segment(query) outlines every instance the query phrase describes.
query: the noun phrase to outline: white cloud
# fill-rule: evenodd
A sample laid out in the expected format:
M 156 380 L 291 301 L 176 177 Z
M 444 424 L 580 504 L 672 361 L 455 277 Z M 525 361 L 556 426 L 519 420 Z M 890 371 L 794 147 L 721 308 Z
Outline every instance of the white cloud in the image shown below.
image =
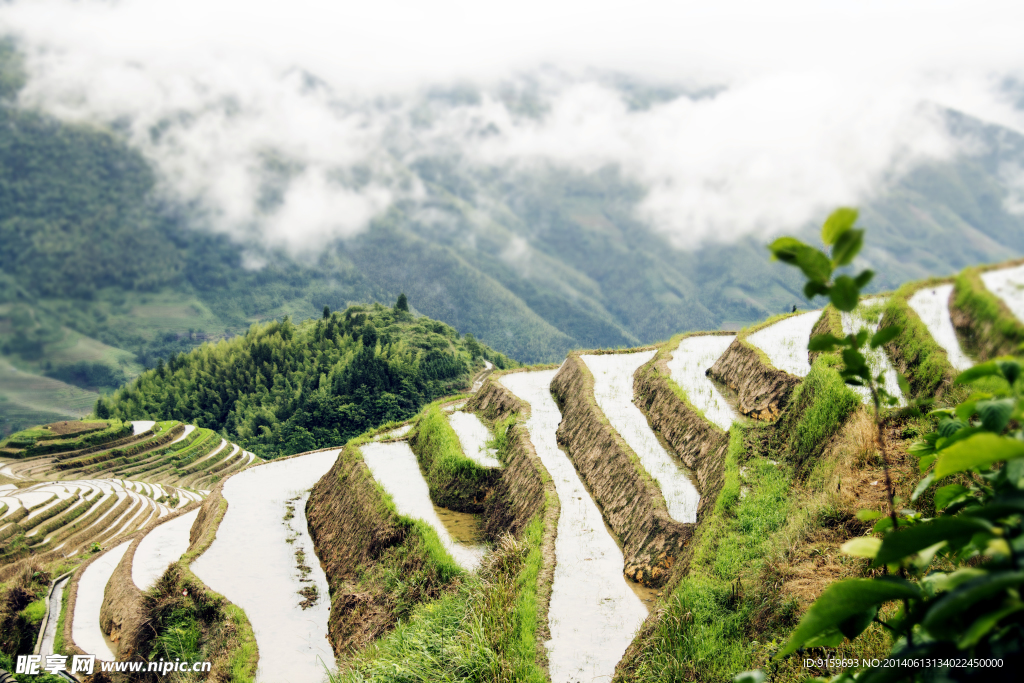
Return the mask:
M 737 0 L 715 3 L 527 1 L 508 6 L 454 1 L 353 3 L 214 0 L 139 0 L 103 1 L 24 0 L 0 7 L 0 25 L 22 37 L 31 77 L 22 101 L 70 120 L 129 121 L 129 139 L 159 166 L 165 190 L 206 205 L 214 229 L 302 254 L 358 232 L 397 198 L 422 198 L 422 187 L 402 163 L 437 150 L 461 150 L 468 164 L 555 163 L 589 172 L 612 163 L 648 189 L 639 214 L 682 246 L 792 229 L 837 204 L 862 202 L 914 164 L 963 151 L 938 122 L 932 102 L 1024 131 L 1024 119 L 999 88 L 1003 78 L 1019 74 L 1024 63 L 1024 7 L 1019 3 L 942 1 L 829 3 L 795 0 L 769 4 Z M 673 86 L 719 88 L 714 97 L 671 99 L 637 111 L 601 76 L 610 70 Z M 538 79 L 547 110 L 539 120 L 518 116 L 493 94 L 498 83 L 525 75 Z M 485 93 L 480 102 L 457 105 L 423 104 L 428 88 L 469 82 Z

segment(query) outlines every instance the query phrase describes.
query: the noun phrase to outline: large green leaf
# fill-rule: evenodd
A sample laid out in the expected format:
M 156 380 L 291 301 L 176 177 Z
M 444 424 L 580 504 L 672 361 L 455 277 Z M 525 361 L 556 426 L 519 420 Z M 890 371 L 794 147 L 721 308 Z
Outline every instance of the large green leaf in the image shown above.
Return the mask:
M 960 484 L 951 484 L 940 488 L 935 492 L 934 499 L 935 509 L 940 511 L 948 507 L 951 503 L 970 491 L 968 488 Z
M 877 348 L 887 343 L 899 335 L 901 329 L 895 325 L 878 329 L 871 338 L 870 342 L 871 348 Z
M 982 421 L 982 428 L 991 432 L 1000 433 L 1005 429 L 1008 424 L 1016 403 L 1015 399 L 1006 398 L 1000 399 L 978 401 L 976 408 L 978 413 Z
M 986 467 L 994 463 L 1024 456 L 1024 442 L 990 433 L 984 432 L 974 434 L 968 438 L 957 442 L 941 451 L 934 472 L 937 479 L 960 472 L 976 468 Z
M 988 572 L 984 575 L 966 582 L 938 600 L 931 606 L 920 624 L 937 638 L 952 637 L 963 631 L 960 615 L 980 601 L 996 596 L 1010 589 L 1019 589 L 1024 582 L 1024 571 L 1012 571 Z
M 840 237 L 846 232 L 850 230 L 856 221 L 858 216 L 858 210 L 847 207 L 840 207 L 833 212 L 826 220 L 823 226 L 821 235 L 823 243 L 827 246 L 835 244 Z
M 821 283 L 827 282 L 831 275 L 832 271 L 832 264 L 830 260 L 823 252 L 808 246 L 803 246 L 796 251 L 796 264 L 809 280 Z
M 1024 609 L 1024 604 L 1018 600 L 1013 600 L 1001 609 L 983 614 L 966 630 L 957 643 L 959 649 L 966 649 L 974 646 L 1005 617 Z
M 1001 374 L 998 365 L 995 361 L 989 361 L 987 362 L 978 364 L 959 374 L 955 380 L 955 384 L 962 384 L 969 383 L 979 378 L 990 376 L 997 376 Z
M 794 264 L 797 262 L 797 255 L 800 250 L 808 247 L 801 241 L 791 237 L 780 237 L 771 243 L 768 248 L 772 253 L 774 258 L 785 263 Z
M 859 300 L 859 288 L 853 279 L 844 275 L 836 278 L 829 292 L 830 301 L 840 311 L 848 312 L 855 309 Z
M 874 561 L 876 566 L 888 564 L 904 558 L 939 542 L 946 541 L 954 545 L 962 544 L 976 533 L 991 530 L 991 525 L 984 520 L 968 517 L 941 517 L 925 523 L 908 527 L 886 535 Z
M 864 230 L 848 230 L 841 235 L 836 242 L 832 252 L 832 259 L 835 266 L 840 267 L 850 264 L 859 252 L 863 246 Z
M 836 630 L 842 624 L 873 607 L 892 600 L 907 598 L 916 598 L 920 596 L 920 589 L 907 581 L 895 579 L 849 579 L 832 584 L 827 588 L 808 610 L 795 630 L 786 646 L 776 655 L 776 659 L 790 654 L 820 634 Z
M 808 344 L 808 350 L 814 352 L 828 352 L 833 350 L 838 346 L 842 346 L 847 341 L 843 338 L 835 337 L 834 335 L 826 333 L 811 337 Z

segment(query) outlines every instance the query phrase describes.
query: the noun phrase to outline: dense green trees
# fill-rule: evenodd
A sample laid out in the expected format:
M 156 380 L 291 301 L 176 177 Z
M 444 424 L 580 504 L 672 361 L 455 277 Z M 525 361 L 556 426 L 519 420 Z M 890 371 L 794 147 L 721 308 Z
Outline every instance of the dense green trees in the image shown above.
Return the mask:
M 340 444 L 370 427 L 413 416 L 424 403 L 466 387 L 472 373 L 472 358 L 481 356 L 504 368 L 513 364 L 506 357 L 474 342 L 475 354 L 453 328 L 442 323 L 379 306 L 355 307 L 295 326 L 289 319 L 252 327 L 247 334 L 175 356 L 97 405 L 97 412 L 125 419 L 177 419 L 225 432 L 262 456 L 294 453 Z

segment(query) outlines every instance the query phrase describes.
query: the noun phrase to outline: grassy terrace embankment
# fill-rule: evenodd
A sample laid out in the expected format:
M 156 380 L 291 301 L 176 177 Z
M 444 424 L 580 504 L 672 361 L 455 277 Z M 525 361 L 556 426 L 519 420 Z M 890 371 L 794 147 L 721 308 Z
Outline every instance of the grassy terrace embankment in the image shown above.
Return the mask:
M 675 574 L 658 611 L 653 613 L 618 668 L 616 681 L 728 681 L 736 672 L 765 665 L 779 681 L 799 680 L 807 674 L 794 660 L 768 666 L 769 661 L 806 606 L 834 579 L 861 574 L 864 562 L 841 555 L 837 549 L 844 541 L 869 529 L 855 518 L 857 509 L 884 509 L 885 496 L 878 482 L 883 476 L 874 446 L 873 426 L 858 396 L 847 388 L 834 368 L 837 359 L 831 354 L 817 357 L 809 374 L 794 390 L 788 406 L 774 423 L 732 424 L 721 468 L 721 485 L 697 527 L 687 566 Z M 905 449 L 921 428 L 895 411 L 886 421 L 898 494 L 907 498 L 917 481 L 916 460 Z M 876 626 L 869 638 L 858 641 L 857 649 L 843 645 L 835 656 L 876 656 L 884 648 L 885 637 Z M 637 387 L 647 386 L 659 377 L 650 366 L 637 373 Z M 662 401 L 675 393 L 661 388 Z M 708 427 L 697 423 L 697 431 Z
M 622 543 L 626 577 L 649 586 L 663 586 L 692 533 L 693 525 L 675 521 L 670 517 L 660 489 L 641 464 L 639 458 L 611 426 L 594 398 L 594 378 L 578 352 L 572 352 L 552 382 L 551 389 L 562 413 L 562 421 L 558 429 L 558 438 L 602 511 L 604 517 Z
M 958 373 L 950 362 L 946 351 L 937 343 L 925 324 L 907 302 L 918 291 L 927 287 L 949 283 L 949 278 L 934 278 L 926 280 L 908 283 L 897 289 L 886 301 L 879 329 L 897 325 L 901 327 L 900 334 L 884 347 L 897 371 L 905 376 L 910 386 L 912 398 L 941 398 L 951 387 L 953 381 Z
M 979 361 L 985 361 L 999 356 L 1019 353 L 1024 340 L 1024 324 L 1018 320 L 1002 300 L 987 289 L 982 279 L 983 272 L 1024 264 L 1024 259 L 989 266 L 965 268 L 954 280 L 954 288 L 949 307 L 952 322 L 962 343 L 967 351 L 977 357 Z
M 409 674 L 424 680 L 544 680 L 547 601 L 550 592 L 557 500 L 519 419 L 530 409 L 490 377 L 463 410 L 476 412 L 493 425 L 501 471 L 489 471 L 489 487 L 481 490 L 475 478 L 468 481 L 469 490 L 479 493 L 485 534 L 495 545 L 476 572 L 468 575 L 453 564 L 429 525 L 397 515 L 390 498 L 373 479 L 359 452 L 359 446 L 395 428 L 392 424 L 348 443 L 331 471 L 316 485 L 307 507 L 311 533 L 327 572 L 332 598 L 330 637 L 338 655 L 340 671 L 332 680 L 407 680 Z M 439 461 L 464 459 L 484 471 L 458 450 L 459 443 L 439 406 L 430 406 L 418 418 L 417 450 L 429 480 Z M 454 491 L 453 479 L 441 479 L 451 485 L 433 490 Z
M 707 371 L 708 376 L 732 389 L 737 395 L 739 412 L 746 416 L 762 420 L 773 420 L 785 409 L 793 390 L 799 382 L 799 378 L 773 366 L 767 355 L 747 340 L 750 335 L 781 321 L 801 313 L 789 313 L 770 318 L 759 324 L 740 331 L 733 342 L 722 356 Z
M 208 679 L 246 683 L 254 680 L 258 656 L 254 634 L 244 612 L 221 595 L 211 590 L 191 571 L 190 566 L 212 543 L 228 507 L 219 485 L 203 502 L 191 531 L 188 551 L 176 562 L 171 564 L 154 587 L 147 591 L 139 591 L 132 579 L 131 569 L 135 550 L 147 532 L 174 517 L 164 518 L 135 534 L 108 587 L 101 612 L 101 627 L 117 639 L 119 661 L 150 661 L 162 658 L 169 660 L 210 661 L 213 667 Z M 69 614 L 73 614 L 73 608 L 77 595 L 77 580 L 87 565 L 83 564 L 69 587 Z M 64 626 L 65 650 L 78 653 L 71 636 L 72 619 L 66 618 Z M 175 515 L 185 514 L 196 507 L 192 504 Z
M 464 453 L 457 434 L 450 424 L 442 406 L 465 397 L 456 397 L 435 402 L 429 405 L 416 417 L 413 430 L 408 437 L 410 447 L 416 455 L 428 486 L 431 498 L 436 505 L 456 511 L 478 513 L 484 511 L 484 501 L 500 474 L 499 470 L 481 466 Z

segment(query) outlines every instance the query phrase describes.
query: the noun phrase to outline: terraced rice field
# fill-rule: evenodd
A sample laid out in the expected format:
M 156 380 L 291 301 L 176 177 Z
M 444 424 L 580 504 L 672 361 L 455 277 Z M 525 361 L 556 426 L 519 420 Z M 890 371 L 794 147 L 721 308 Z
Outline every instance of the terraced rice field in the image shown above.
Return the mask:
M 210 548 L 191 565 L 192 571 L 212 589 L 222 594 L 244 610 L 254 630 L 259 651 L 259 666 L 256 679 L 268 683 L 318 683 L 324 678 L 324 666 L 334 669 L 335 661 L 332 649 L 326 638 L 330 604 L 326 579 L 308 536 L 304 503 L 301 508 L 295 503 L 333 465 L 339 451 L 333 450 L 308 454 L 255 467 L 230 478 L 222 489 L 229 506 Z M 314 585 L 320 598 L 304 610 L 299 590 Z M 298 569 L 296 552 L 303 549 L 309 571 L 307 576 Z M 289 508 L 300 523 L 288 523 Z
M 820 311 L 813 311 L 792 316 L 779 321 L 748 336 L 747 341 L 764 352 L 773 366 L 798 377 L 806 377 L 810 370 L 807 347 L 811 332 L 820 315 Z
M 704 414 L 705 418 L 724 430 L 728 430 L 737 417 L 736 413 L 712 381 L 707 377 L 706 372 L 725 351 L 735 338 L 735 335 L 700 335 L 683 338 L 667 364 L 672 378 L 684 391 L 690 403 Z
M 132 569 L 132 579 L 139 589 L 145 591 L 154 585 L 170 564 L 177 561 L 189 547 L 190 530 L 199 513 L 199 508 L 162 524 L 147 534 L 140 543 L 133 558 Z
M 600 511 L 584 486 L 570 460 L 558 447 L 555 433 L 562 417 L 550 393 L 549 386 L 557 370 L 505 374 L 499 381 L 514 394 L 531 405 L 532 411 L 526 426 L 537 454 L 553 480 L 561 506 L 555 544 L 556 564 L 549 607 L 550 640 L 545 644 L 548 651 L 550 674 L 553 683 L 568 683 L 572 681 L 610 680 L 615 668 L 648 612 L 623 575 L 623 554 L 606 527 Z
M 700 495 L 681 462 L 668 453 L 650 427 L 644 414 L 633 403 L 633 374 L 639 367 L 653 358 L 656 350 L 625 354 L 585 355 L 580 356 L 595 377 L 594 395 L 598 405 L 613 427 L 639 457 L 642 466 L 656 481 L 665 499 L 670 517 L 680 522 L 690 523 L 695 522 Z
M 495 450 L 487 448 L 486 443 L 491 437 L 490 432 L 486 426 L 475 413 L 467 413 L 460 411 L 455 411 L 448 417 L 449 423 L 457 434 L 464 453 L 483 467 L 500 467 L 501 463 L 495 458 Z
M 953 288 L 952 283 L 918 290 L 908 301 L 909 306 L 917 313 L 937 344 L 946 351 L 949 362 L 958 370 L 962 371 L 971 367 L 974 363 L 963 351 L 957 338 L 949 314 L 948 304 Z
M 430 498 L 427 484 L 421 472 L 415 455 L 405 441 L 367 444 L 361 448 L 363 458 L 376 480 L 391 497 L 400 514 L 424 521 L 434 528 L 444 546 L 460 566 L 471 571 L 478 567 L 483 557 L 485 548 L 465 545 L 454 540 L 443 523 Z
M 997 296 L 1003 301 L 1018 320 L 1024 321 L 1024 264 L 1018 266 L 988 271 L 981 275 L 982 280 L 988 290 Z
M 93 542 L 107 545 L 119 537 L 133 532 L 154 520 L 167 515 L 174 509 L 170 503 L 174 500 L 179 508 L 203 497 L 198 494 L 163 486 L 124 480 L 91 479 L 57 482 L 42 482 L 22 489 L 6 486 L 0 492 L 0 509 L 5 509 L 0 521 L 0 559 L 20 556 L 19 545 L 25 545 L 29 553 L 56 551 L 67 557 L 86 551 Z
M 843 332 L 847 334 L 854 334 L 865 327 L 871 335 L 877 332 L 882 315 L 881 311 L 873 310 L 878 306 L 884 303 L 885 299 L 876 297 L 862 301 L 854 311 L 849 313 L 845 312 L 841 313 Z M 877 377 L 880 372 L 884 377 L 884 388 L 889 394 L 898 398 L 901 406 L 906 406 L 906 400 L 899 386 L 898 375 L 883 347 L 875 350 L 866 345 L 864 349 L 864 354 L 873 375 Z M 868 403 L 872 400 L 869 390 L 865 387 L 851 386 L 850 388 L 860 395 L 863 402 Z
M 114 570 L 120 562 L 129 547 L 130 542 L 123 542 L 95 560 L 87 567 L 80 577 L 72 624 L 72 637 L 76 645 L 87 653 L 95 654 L 99 660 L 116 661 L 116 648 L 100 627 L 100 612 L 104 596 L 105 588 Z

